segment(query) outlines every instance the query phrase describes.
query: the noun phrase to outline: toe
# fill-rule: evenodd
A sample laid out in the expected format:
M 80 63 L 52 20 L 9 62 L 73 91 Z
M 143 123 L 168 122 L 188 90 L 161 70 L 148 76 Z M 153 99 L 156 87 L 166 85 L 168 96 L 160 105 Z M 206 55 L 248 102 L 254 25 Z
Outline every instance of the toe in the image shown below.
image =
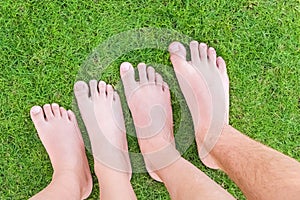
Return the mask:
M 74 113 L 70 110 L 68 110 L 67 113 L 68 119 L 73 122 L 76 122 L 76 118 Z
M 106 97 L 106 83 L 104 81 L 100 81 L 98 85 L 99 91 L 100 96 L 102 96 Z
M 60 109 L 58 104 L 56 103 L 52 103 L 51 107 L 52 109 L 52 111 L 55 117 L 61 117 Z
M 169 87 L 167 83 L 165 82 L 164 81 L 162 85 L 163 91 L 169 91 Z
M 168 49 L 172 57 L 172 55 L 178 55 L 176 56 L 183 58 L 181 59 L 186 60 L 186 51 L 185 47 L 180 43 L 178 42 L 174 42 L 170 44 Z
M 121 64 L 120 69 L 120 73 L 122 81 L 125 91 L 125 93 L 129 93 L 137 87 L 137 82 L 135 80 L 135 75 L 134 70 L 131 64 L 127 62 L 125 62 Z
M 98 83 L 97 85 L 98 82 L 95 80 L 90 80 L 89 83 L 90 88 L 91 98 L 94 99 L 98 97 L 99 93 L 97 87 Z
M 199 47 L 199 43 L 197 41 L 193 41 L 190 43 L 191 59 L 192 63 L 196 65 L 197 66 L 199 65 L 200 61 Z
M 147 71 L 148 81 L 152 83 L 155 83 L 155 69 L 153 67 L 149 66 L 147 69 Z
M 162 85 L 163 81 L 163 80 L 162 76 L 158 73 L 155 73 L 155 80 L 157 85 Z
M 89 96 L 89 87 L 87 83 L 83 81 L 77 81 L 74 85 L 74 92 L 78 106 L 81 108 L 87 103 L 91 101 L 91 98 Z
M 74 85 L 74 91 L 76 98 L 88 98 L 89 93 L 89 89 L 87 83 L 83 81 L 77 81 Z
M 216 61 L 217 66 L 222 74 L 227 73 L 226 64 L 223 58 L 222 57 L 218 57 Z
M 214 48 L 210 47 L 208 50 L 208 58 L 210 62 L 215 63 L 216 63 L 216 52 Z
M 50 104 L 45 104 L 43 107 L 44 112 L 47 120 L 48 120 L 54 117 Z
M 31 118 L 33 122 L 35 125 L 39 125 L 40 123 L 44 123 L 45 121 L 43 109 L 39 106 L 33 106 L 30 111 Z
M 148 82 L 148 80 L 146 70 L 146 64 L 144 63 L 139 63 L 137 67 L 138 67 L 139 76 L 140 84 L 143 84 Z
M 108 84 L 106 88 L 107 97 L 110 99 L 113 99 L 114 90 L 112 86 Z
M 113 93 L 113 97 L 114 101 L 119 102 L 121 102 L 120 99 L 119 95 L 115 90 Z
M 204 43 L 200 43 L 199 48 L 199 52 L 201 61 L 206 61 L 207 59 L 207 48 L 208 48 L 206 44 Z
M 71 122 L 74 124 L 75 128 L 81 143 L 83 144 L 81 145 L 84 145 L 83 140 L 78 124 L 76 117 L 73 111 L 69 110 L 67 112 L 67 117 L 70 121 Z
M 67 119 L 68 117 L 68 115 L 66 109 L 64 107 L 60 107 L 60 111 L 62 118 Z

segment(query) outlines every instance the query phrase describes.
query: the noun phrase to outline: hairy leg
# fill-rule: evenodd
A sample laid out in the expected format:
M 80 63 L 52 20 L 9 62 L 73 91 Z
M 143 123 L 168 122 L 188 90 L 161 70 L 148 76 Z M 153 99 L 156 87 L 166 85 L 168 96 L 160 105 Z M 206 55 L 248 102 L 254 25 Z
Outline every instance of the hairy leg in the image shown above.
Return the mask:
M 295 160 L 257 142 L 242 134 L 232 127 L 225 123 L 222 133 L 219 138 L 217 143 L 209 154 L 212 162 L 203 162 L 210 167 L 215 168 L 220 168 L 228 174 L 230 178 L 234 180 L 244 193 L 248 199 L 298 199 L 300 195 L 300 164 Z M 171 54 L 171 60 L 173 64 L 175 72 L 180 75 L 179 79 L 179 83 L 190 109 L 193 107 L 192 102 L 200 102 L 199 105 L 207 104 L 202 109 L 207 111 L 203 113 L 199 113 L 191 111 L 193 118 L 202 118 L 199 124 L 195 123 L 196 137 L 197 144 L 201 144 L 206 130 L 201 127 L 209 123 L 209 118 L 205 117 L 205 113 L 209 113 L 211 97 L 209 93 L 209 87 L 202 87 L 204 81 L 200 74 L 196 72 L 195 68 L 209 67 L 218 69 L 219 74 L 215 73 L 211 78 L 213 80 L 220 76 L 223 84 L 225 96 L 225 104 L 229 106 L 229 81 L 224 60 L 220 57 L 216 58 L 216 54 L 214 48 L 208 48 L 206 44 L 193 41 L 190 45 L 192 57 L 191 61 L 186 61 L 186 51 L 182 44 L 175 42 L 170 45 L 169 50 Z M 187 83 L 192 86 L 189 89 L 183 86 Z M 189 93 L 197 94 L 194 96 Z M 185 82 L 181 82 L 182 78 Z
M 280 200 L 282 199 L 297 200 L 300 196 L 300 163 L 293 159 L 273 149 L 253 140 L 232 127 L 227 125 L 224 129 L 222 134 L 217 144 L 211 152 L 213 154 L 222 170 L 226 172 L 229 176 L 241 189 L 248 199 L 267 199 L 272 200 L 276 199 Z

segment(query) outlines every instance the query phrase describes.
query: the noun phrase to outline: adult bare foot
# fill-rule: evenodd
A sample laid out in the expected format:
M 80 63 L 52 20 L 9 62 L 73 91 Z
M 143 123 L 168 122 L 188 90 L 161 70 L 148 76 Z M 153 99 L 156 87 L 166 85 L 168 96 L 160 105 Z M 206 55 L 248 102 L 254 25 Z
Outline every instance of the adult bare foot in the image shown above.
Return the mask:
M 210 152 L 217 139 L 218 135 L 210 141 L 205 137 L 208 137 L 208 133 L 210 128 L 218 126 L 220 130 L 215 130 L 215 132 L 220 132 L 225 124 L 228 124 L 229 118 L 229 79 L 227 73 L 225 61 L 220 57 L 216 58 L 216 51 L 213 47 L 208 48 L 206 44 L 193 41 L 190 43 L 191 61 L 186 61 L 186 51 L 183 45 L 178 42 L 174 42 L 169 46 L 170 58 L 172 63 L 180 86 L 190 110 L 192 116 L 195 129 L 195 134 L 200 158 L 205 165 L 211 168 L 218 169 L 219 167 L 215 160 L 209 152 Z M 208 148 L 205 156 L 199 152 L 206 148 Z M 213 121 L 215 116 L 219 117 L 219 121 Z M 206 145 L 206 140 L 213 145 Z M 217 133 L 209 133 L 211 135 Z M 218 108 L 220 112 L 218 114 Z
M 122 81 L 124 86 L 127 102 L 131 111 L 135 126 L 139 144 L 146 164 L 146 167 L 151 177 L 158 181 L 162 181 L 155 172 L 154 172 L 167 166 L 177 160 L 180 156 L 174 144 L 172 112 L 169 89 L 167 85 L 163 80 L 160 74 L 156 73 L 153 67 L 148 67 L 146 70 L 146 65 L 142 63 L 138 64 L 139 77 L 139 81 L 135 81 L 134 69 L 130 63 L 125 62 L 121 64 L 120 71 Z
M 106 85 L 106 83 L 102 81 L 91 80 L 88 86 L 85 82 L 81 81 L 76 82 L 74 86 L 74 90 L 80 112 L 84 122 L 90 138 L 95 164 L 95 172 L 100 183 L 100 191 L 101 199 L 136 199 L 135 195 L 130 183 L 131 175 L 131 168 L 126 137 L 126 133 L 123 115 L 120 100 L 118 94 L 113 89 L 111 85 Z
M 92 189 L 92 180 L 88 163 L 85 152 L 84 144 L 80 133 L 74 113 L 70 110 L 66 111 L 63 107 L 59 107 L 59 105 L 55 103 L 51 105 L 47 104 L 43 106 L 43 110 L 40 106 L 33 106 L 30 112 L 31 117 L 40 138 L 50 158 L 54 171 L 53 178 L 50 185 L 31 199 L 84 199 L 88 197 Z

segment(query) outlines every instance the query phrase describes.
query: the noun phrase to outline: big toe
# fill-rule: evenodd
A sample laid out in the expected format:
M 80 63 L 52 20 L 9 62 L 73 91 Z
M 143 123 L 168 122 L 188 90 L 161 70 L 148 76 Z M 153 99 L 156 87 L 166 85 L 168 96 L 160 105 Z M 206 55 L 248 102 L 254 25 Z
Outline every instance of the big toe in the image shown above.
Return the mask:
M 77 81 L 74 85 L 74 92 L 77 99 L 77 100 L 82 99 L 87 99 L 89 94 L 89 89 L 87 83 L 83 81 Z
M 125 91 L 126 95 L 132 92 L 137 86 L 137 82 L 135 80 L 135 73 L 132 65 L 128 62 L 123 62 L 120 67 L 120 73 L 123 84 Z
M 187 63 L 186 58 L 186 50 L 184 46 L 180 43 L 178 42 L 174 42 L 170 44 L 169 49 L 170 55 L 170 59 L 172 63 L 175 70 L 176 71 L 185 70 L 184 67 Z
M 169 46 L 169 48 L 168 49 L 171 55 L 172 57 L 172 55 L 176 55 L 180 57 L 185 60 L 186 60 L 186 50 L 184 46 L 179 42 L 172 42 Z
M 40 106 L 33 106 L 30 111 L 30 115 L 32 120 L 35 125 L 35 126 L 39 126 L 40 124 L 45 122 L 45 120 L 43 110 Z

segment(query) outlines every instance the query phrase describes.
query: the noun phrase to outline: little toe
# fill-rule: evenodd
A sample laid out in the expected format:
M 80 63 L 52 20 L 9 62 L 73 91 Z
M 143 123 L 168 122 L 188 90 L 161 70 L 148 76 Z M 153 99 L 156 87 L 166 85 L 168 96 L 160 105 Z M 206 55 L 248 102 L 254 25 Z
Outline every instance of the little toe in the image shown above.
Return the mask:
M 216 61 L 217 66 L 222 74 L 226 74 L 227 73 L 226 64 L 223 58 L 222 57 L 218 57 Z
M 93 99 L 94 99 L 98 97 L 99 95 L 98 89 L 97 88 L 98 82 L 95 80 L 90 80 L 89 83 L 90 91 L 92 100 Z
M 199 48 L 199 52 L 201 61 L 206 61 L 207 59 L 207 48 L 208 48 L 206 44 L 204 43 L 200 43 Z
M 114 91 L 113 87 L 111 87 L 113 86 L 109 84 L 106 86 L 106 90 L 107 96 L 109 99 L 113 99 Z
M 172 57 L 172 55 L 176 55 L 180 57 L 185 60 L 186 60 L 186 50 L 184 46 L 179 42 L 172 42 L 169 46 L 169 48 L 168 49 L 171 55 Z
M 45 121 L 43 109 L 39 106 L 33 106 L 30 111 L 30 115 L 32 120 L 35 125 L 39 125 L 40 123 L 44 123 Z
M 113 100 L 117 102 L 118 103 L 122 102 L 120 100 L 120 99 L 119 95 L 115 90 L 113 93 Z
M 52 111 L 55 117 L 61 117 L 60 109 L 58 104 L 56 103 L 52 103 L 51 105 Z
M 60 107 L 60 112 L 63 119 L 67 119 L 68 117 L 68 115 L 66 109 L 64 107 Z
M 162 76 L 158 73 L 155 73 L 155 81 L 157 85 L 162 85 L 163 81 L 163 80 Z
M 191 42 L 190 43 L 191 59 L 192 63 L 196 65 L 197 66 L 199 65 L 200 61 L 199 47 L 199 43 L 197 41 L 193 41 Z
M 102 96 L 106 97 L 106 83 L 104 81 L 100 81 L 98 85 L 99 93 L 100 96 Z
M 146 64 L 144 63 L 139 63 L 137 67 L 138 67 L 139 77 L 140 84 L 143 84 L 148 82 L 148 80 L 146 70 Z
M 50 104 L 45 104 L 43 107 L 44 112 L 47 120 L 52 119 L 54 117 Z
M 78 123 L 75 115 L 73 111 L 69 110 L 67 112 L 67 117 L 70 121 L 71 122 L 72 122 L 75 127 L 76 131 L 82 145 L 84 145 L 83 139 L 81 134 L 80 129 L 78 125 Z
M 135 80 L 135 75 L 134 70 L 131 64 L 127 62 L 125 62 L 121 64 L 120 69 L 120 73 L 122 81 L 125 91 L 125 93 L 129 93 L 137 87 L 137 82 Z
M 170 92 L 168 84 L 165 82 L 164 81 L 162 85 L 163 91 L 165 94 L 168 94 L 166 95 L 169 100 L 170 98 Z
M 162 85 L 163 91 L 169 91 L 169 87 L 167 83 L 163 81 Z
M 148 81 L 152 83 L 155 83 L 155 69 L 153 67 L 149 66 L 147 69 L 147 71 Z
M 75 115 L 71 110 L 68 110 L 67 113 L 68 119 L 73 122 L 78 122 L 76 120 L 76 116 Z
M 211 46 L 208 50 L 208 58 L 210 62 L 215 63 L 216 63 L 216 52 L 214 48 L 212 47 Z

